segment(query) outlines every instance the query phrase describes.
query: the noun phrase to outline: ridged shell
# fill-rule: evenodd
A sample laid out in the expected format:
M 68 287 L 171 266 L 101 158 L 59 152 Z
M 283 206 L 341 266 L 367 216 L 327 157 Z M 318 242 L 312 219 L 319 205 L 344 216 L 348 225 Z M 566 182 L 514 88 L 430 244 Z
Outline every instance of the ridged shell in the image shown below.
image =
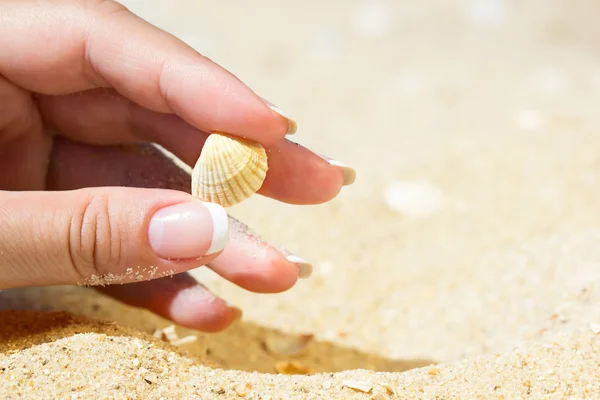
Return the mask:
M 259 190 L 266 176 L 268 167 L 266 150 L 258 143 L 221 133 L 213 133 L 207 139 L 192 173 L 192 195 L 205 201 L 219 204 L 225 207 L 230 207 L 243 201 Z

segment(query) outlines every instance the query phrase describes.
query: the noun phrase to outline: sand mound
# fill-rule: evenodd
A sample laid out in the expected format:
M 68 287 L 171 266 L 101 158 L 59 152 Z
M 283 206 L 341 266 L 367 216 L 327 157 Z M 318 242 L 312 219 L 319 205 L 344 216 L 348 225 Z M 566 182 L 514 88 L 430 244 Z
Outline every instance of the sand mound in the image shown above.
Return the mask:
M 398 398 L 589 398 L 600 391 L 600 336 L 592 329 L 568 336 L 559 334 L 552 342 L 533 344 L 521 350 L 471 359 L 459 363 L 421 368 L 404 373 L 379 373 L 361 370 L 300 376 L 273 375 L 209 368 L 199 359 L 185 355 L 175 349 L 169 349 L 160 342 L 112 324 L 94 322 L 62 313 L 16 312 L 1 312 L 0 316 L 4 324 L 0 361 L 0 394 L 5 398 L 143 398 L 147 399 L 170 398 L 214 398 L 299 399 L 316 398 L 339 399 L 358 398 L 375 399 Z

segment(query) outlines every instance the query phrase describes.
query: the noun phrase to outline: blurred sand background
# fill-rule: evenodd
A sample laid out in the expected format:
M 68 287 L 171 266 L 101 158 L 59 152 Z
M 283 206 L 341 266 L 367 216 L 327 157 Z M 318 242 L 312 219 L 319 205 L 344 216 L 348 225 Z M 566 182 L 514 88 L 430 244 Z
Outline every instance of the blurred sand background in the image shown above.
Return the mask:
M 253 1 L 129 0 L 122 3 L 147 20 L 176 35 L 238 76 L 261 96 L 276 104 L 298 122 L 299 130 L 292 140 L 355 167 L 358 179 L 331 203 L 315 206 L 291 206 L 256 197 L 232 209 L 232 213 L 274 244 L 282 245 L 314 263 L 314 275 L 284 294 L 271 295 L 249 294 L 202 268 L 195 272 L 211 289 L 244 310 L 244 320 L 221 334 L 204 335 L 177 327 L 179 335 L 196 334 L 200 340 L 182 347 L 146 348 L 150 338 L 140 335 L 170 324 L 144 311 L 126 307 L 84 288 L 42 288 L 1 292 L 0 307 L 68 311 L 119 323 L 115 326 L 74 320 L 58 315 L 5 314 L 0 339 L 0 393 L 29 393 L 31 380 L 53 398 L 100 398 L 99 393 L 116 398 L 379 398 L 533 398 L 600 398 L 600 135 L 600 2 L 587 0 L 354 1 Z M 315 335 L 301 352 L 284 356 L 267 351 L 275 336 L 289 345 L 297 334 Z M 276 375 L 278 362 L 291 361 L 320 374 L 305 377 Z M 216 371 L 200 364 L 206 362 L 228 371 Z

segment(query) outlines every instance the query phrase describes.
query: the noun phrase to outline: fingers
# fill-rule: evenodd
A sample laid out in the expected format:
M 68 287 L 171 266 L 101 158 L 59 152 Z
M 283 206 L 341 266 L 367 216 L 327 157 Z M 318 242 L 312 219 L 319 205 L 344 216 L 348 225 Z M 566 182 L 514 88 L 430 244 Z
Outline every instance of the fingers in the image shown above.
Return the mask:
M 29 0 L 0 2 L 0 37 L 12 38 L 3 42 L 3 50 L 0 54 L 0 74 L 27 90 L 47 95 L 62 95 L 97 88 L 111 88 L 140 106 L 163 113 L 174 113 L 196 128 L 207 132 L 221 131 L 244 136 L 265 144 L 277 143 L 292 127 L 288 119 L 283 117 L 232 74 L 198 53 L 182 41 L 137 17 L 117 2 L 73 0 L 46 2 Z
M 355 175 L 354 170 L 346 166 L 327 160 L 303 147 L 283 139 L 277 144 L 267 148 L 269 168 L 266 179 L 258 193 L 289 204 L 317 204 L 326 202 L 337 196 L 342 187 L 353 182 Z M 145 147 L 144 154 L 135 154 L 123 149 L 116 151 L 96 148 L 69 142 L 65 142 L 57 148 L 58 153 L 54 157 L 55 167 L 50 173 L 61 173 L 61 190 L 77 188 L 84 186 L 113 186 L 116 178 L 123 185 L 130 186 L 131 182 L 127 175 L 134 174 L 133 169 L 146 176 L 151 168 L 153 179 L 165 179 L 170 176 L 159 170 L 165 167 L 165 161 L 158 151 L 149 145 Z M 146 118 L 147 130 L 139 128 L 146 136 L 160 136 L 155 130 L 161 130 L 163 141 L 158 143 L 170 150 L 174 147 L 179 149 L 177 156 L 189 165 L 194 165 L 199 153 L 196 149 L 206 140 L 207 134 L 197 131 L 191 132 L 188 124 L 180 123 L 165 115 L 153 114 L 155 118 Z M 137 187 L 156 187 L 153 182 L 135 183 Z M 113 128 L 124 130 L 129 126 L 138 129 L 134 123 L 120 125 Z M 186 181 L 178 190 L 189 191 L 191 182 Z M 116 163 L 126 163 L 127 167 L 115 168 Z M 177 167 L 177 173 L 182 177 L 181 172 Z M 136 137 L 132 133 L 124 136 Z M 106 131 L 111 132 L 113 127 Z M 58 137 L 57 144 L 61 141 Z M 152 157 L 149 153 L 155 153 Z
M 147 309 L 168 320 L 191 329 L 195 329 L 206 332 L 217 332 L 226 328 L 232 323 L 241 318 L 242 312 L 239 308 L 231 306 L 211 292 L 204 286 L 199 283 L 186 272 L 172 277 L 125 285 L 114 285 L 98 288 L 98 290 L 119 300 L 129 305 Z
M 171 189 L 190 193 L 190 176 L 151 145 L 143 145 L 116 147 L 97 147 L 74 143 L 64 139 L 57 139 L 49 172 L 48 187 L 52 190 L 72 190 L 90 185 L 107 186 L 129 186 Z M 215 259 L 208 263 L 209 267 L 225 278 L 242 287 L 256 292 L 271 293 L 284 291 L 293 286 L 298 278 L 306 278 L 310 276 L 312 267 L 308 262 L 272 246 L 259 239 L 247 226 L 230 217 L 229 222 L 229 240 L 223 252 Z
M 213 204 L 205 204 L 182 192 L 153 189 L 121 188 L 108 187 L 59 192 L 0 192 L 0 288 L 70 284 L 96 285 L 114 283 L 126 283 L 157 278 L 185 271 L 205 264 L 213 259 L 226 245 L 228 238 L 228 219 L 224 209 Z
M 154 142 L 162 145 L 176 154 L 182 152 L 186 154 L 193 153 L 197 156 L 208 134 L 187 123 L 175 114 L 156 112 L 140 106 L 111 89 L 96 89 L 71 95 L 57 96 L 36 95 L 36 99 L 39 109 L 46 125 L 58 132 L 64 137 L 89 144 L 106 145 L 128 144 L 142 142 Z

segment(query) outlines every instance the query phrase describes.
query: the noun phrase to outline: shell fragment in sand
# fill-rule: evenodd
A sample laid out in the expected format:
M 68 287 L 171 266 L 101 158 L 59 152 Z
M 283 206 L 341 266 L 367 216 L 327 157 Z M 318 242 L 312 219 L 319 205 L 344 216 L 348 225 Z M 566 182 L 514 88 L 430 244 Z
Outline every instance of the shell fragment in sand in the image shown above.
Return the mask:
M 366 393 L 370 393 L 373 388 L 373 386 L 366 382 L 357 381 L 353 380 L 347 380 L 342 382 L 343 385 L 351 389 L 362 392 Z
M 171 341 L 170 342 L 171 345 L 176 346 L 181 346 L 187 344 L 193 343 L 197 341 L 198 337 L 194 335 L 190 335 Z
M 394 387 L 388 383 L 383 383 L 381 384 L 380 384 L 386 391 L 389 394 L 395 396 L 397 395 L 397 393 Z
M 270 352 L 285 355 L 293 355 L 301 352 L 313 339 L 314 335 L 310 334 L 290 335 L 280 334 L 275 332 L 267 335 L 264 342 L 266 349 Z
M 194 335 L 189 335 L 182 338 L 179 337 L 175 330 L 175 326 L 173 324 L 162 329 L 156 329 L 153 334 L 153 336 L 164 341 L 168 342 L 174 346 L 179 346 L 197 341 L 198 337 Z
M 165 341 L 170 341 L 178 339 L 178 336 L 175 330 L 175 326 L 174 325 L 170 325 L 162 329 L 156 329 L 154 332 L 154 337 L 158 338 Z
M 309 374 L 313 372 L 311 368 L 305 366 L 298 362 L 294 361 L 282 361 L 275 363 L 275 370 L 279 373 L 289 375 L 304 375 Z

